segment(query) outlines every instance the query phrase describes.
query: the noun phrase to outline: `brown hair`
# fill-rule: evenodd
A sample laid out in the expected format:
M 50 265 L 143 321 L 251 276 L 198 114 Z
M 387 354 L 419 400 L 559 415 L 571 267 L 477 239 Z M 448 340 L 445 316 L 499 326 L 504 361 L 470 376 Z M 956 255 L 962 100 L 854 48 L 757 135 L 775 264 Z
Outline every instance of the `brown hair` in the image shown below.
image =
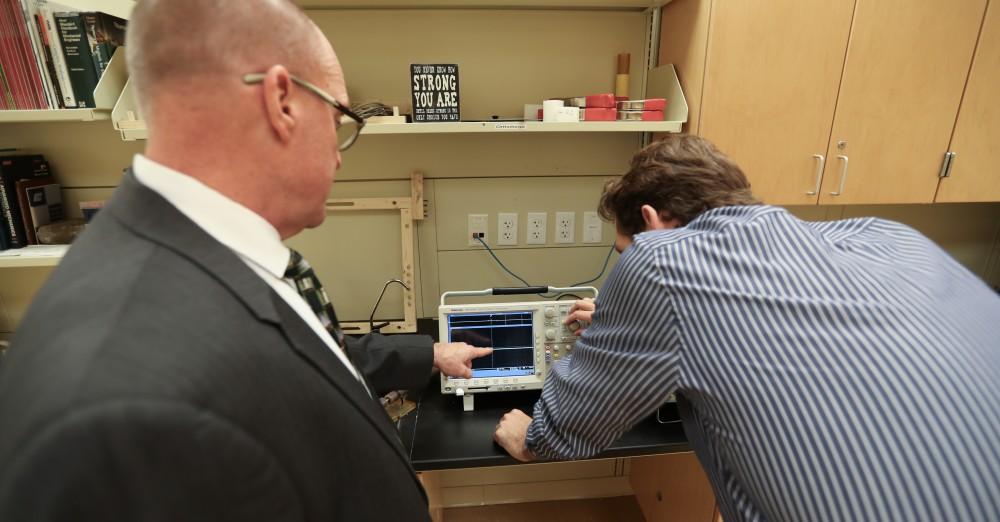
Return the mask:
M 761 204 L 751 193 L 749 182 L 740 168 L 709 141 L 693 135 L 673 135 L 644 147 L 632 157 L 630 170 L 626 174 L 606 183 L 599 205 L 599 213 L 604 220 L 613 221 L 622 233 L 633 235 L 646 230 L 640 208 L 647 203 L 669 219 L 676 218 L 684 226 L 707 210 L 724 206 Z

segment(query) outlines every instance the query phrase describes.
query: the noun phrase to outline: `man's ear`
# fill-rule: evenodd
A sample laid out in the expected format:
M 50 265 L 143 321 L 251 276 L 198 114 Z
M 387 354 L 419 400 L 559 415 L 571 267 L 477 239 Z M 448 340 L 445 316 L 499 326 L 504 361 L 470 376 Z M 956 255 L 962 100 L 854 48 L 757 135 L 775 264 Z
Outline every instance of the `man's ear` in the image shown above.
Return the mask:
M 677 228 L 680 224 L 679 220 L 671 217 L 665 212 L 662 214 L 650 205 L 646 204 L 641 207 L 641 211 L 645 225 L 645 231 Z
M 297 122 L 293 114 L 290 101 L 292 90 L 296 88 L 292 82 L 290 74 L 283 65 L 274 65 L 266 73 L 262 84 L 268 121 L 278 139 L 283 143 L 288 143 Z

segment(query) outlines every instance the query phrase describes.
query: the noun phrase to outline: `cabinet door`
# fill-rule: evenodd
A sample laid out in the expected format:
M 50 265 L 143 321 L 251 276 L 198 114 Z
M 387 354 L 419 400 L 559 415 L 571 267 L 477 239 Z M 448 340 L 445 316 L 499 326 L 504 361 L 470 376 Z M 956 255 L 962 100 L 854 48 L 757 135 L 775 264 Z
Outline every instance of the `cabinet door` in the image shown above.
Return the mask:
M 956 152 L 949 177 L 941 178 L 936 202 L 1000 201 L 1000 106 L 997 101 L 997 95 L 1000 90 L 1000 5 L 993 1 L 988 9 L 960 111 L 950 150 Z
M 986 0 L 963 0 L 959 2 L 915 2 L 911 0 L 858 0 L 834 124 L 821 200 L 825 204 L 868 203 L 928 203 L 934 200 L 943 155 L 947 151 L 984 13 Z
M 720 0 L 713 3 L 699 134 L 712 141 L 740 165 L 750 180 L 754 193 L 768 203 L 798 205 L 816 203 L 821 161 L 813 155 L 823 155 L 827 149 L 854 7 L 854 1 L 804 0 L 770 0 L 766 2 Z

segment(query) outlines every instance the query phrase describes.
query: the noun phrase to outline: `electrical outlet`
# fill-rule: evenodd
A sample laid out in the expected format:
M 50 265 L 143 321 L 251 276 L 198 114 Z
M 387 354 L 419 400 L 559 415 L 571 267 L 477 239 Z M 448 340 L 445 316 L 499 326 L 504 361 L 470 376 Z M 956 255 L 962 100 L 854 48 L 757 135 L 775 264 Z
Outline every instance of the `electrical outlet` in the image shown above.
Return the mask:
M 487 242 L 487 237 L 488 215 L 484 214 L 468 214 L 468 230 L 467 237 L 469 246 L 481 246 L 481 243 L 476 239 L 477 237 L 481 238 L 483 242 Z
M 588 211 L 583 213 L 582 243 L 601 243 L 602 237 L 602 224 L 597 212 L 593 211 Z
M 497 221 L 498 227 L 497 245 L 517 245 L 518 241 L 517 234 L 517 223 L 518 213 L 498 213 L 498 217 Z
M 575 227 L 575 212 L 556 212 L 555 235 L 555 243 L 574 243 L 575 241 L 574 235 Z
M 543 212 L 527 212 L 526 235 L 526 244 L 546 244 L 547 220 L 547 213 Z

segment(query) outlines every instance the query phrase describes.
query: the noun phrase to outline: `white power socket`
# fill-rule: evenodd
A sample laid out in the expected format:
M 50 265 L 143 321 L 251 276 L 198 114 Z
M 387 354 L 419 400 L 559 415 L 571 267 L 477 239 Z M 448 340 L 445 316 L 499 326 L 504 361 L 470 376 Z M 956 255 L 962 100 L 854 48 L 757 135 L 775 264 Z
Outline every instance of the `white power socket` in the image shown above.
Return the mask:
M 583 213 L 582 243 L 601 243 L 602 237 L 602 224 L 597 212 L 593 211 L 588 211 Z
M 575 239 L 574 235 L 575 229 L 575 212 L 556 212 L 555 235 L 555 243 L 574 243 Z
M 547 212 L 528 212 L 526 226 L 526 244 L 546 244 L 547 240 L 546 236 L 547 228 Z
M 518 245 L 517 231 L 518 227 L 517 223 L 518 213 L 498 213 L 498 217 L 497 221 L 498 227 L 497 245 Z
M 488 215 L 484 214 L 468 214 L 468 230 L 467 237 L 469 246 L 481 246 L 481 243 L 475 238 L 477 237 L 481 238 L 484 243 L 487 242 L 487 237 Z

